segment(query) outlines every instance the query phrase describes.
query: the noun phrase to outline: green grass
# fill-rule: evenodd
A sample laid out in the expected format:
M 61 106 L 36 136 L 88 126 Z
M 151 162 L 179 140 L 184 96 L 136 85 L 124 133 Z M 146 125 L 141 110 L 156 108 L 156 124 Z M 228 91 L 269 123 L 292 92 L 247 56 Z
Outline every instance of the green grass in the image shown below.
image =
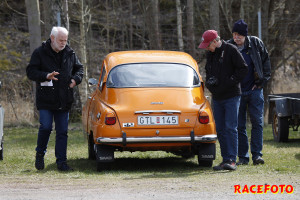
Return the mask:
M 45 170 L 41 171 L 37 171 L 34 167 L 36 141 L 37 137 L 37 128 L 20 127 L 4 128 L 4 160 L 0 162 L 0 177 L 15 177 L 20 176 L 31 177 L 40 176 L 44 177 L 65 178 L 66 176 L 72 179 L 92 179 L 99 175 L 108 178 L 112 176 L 133 177 L 137 176 L 154 177 L 181 177 L 185 174 L 190 176 L 194 174 L 209 174 L 213 172 L 211 168 L 200 168 L 197 164 L 197 158 L 185 159 L 169 153 L 161 152 L 115 152 L 115 161 L 112 166 L 111 170 L 100 173 L 96 171 L 96 161 L 88 160 L 87 142 L 82 133 L 80 124 L 71 124 L 70 127 L 68 145 L 68 162 L 75 170 L 67 174 L 58 172 L 56 168 L 54 151 L 55 139 L 55 132 L 51 134 L 47 153 L 45 157 Z M 256 166 L 250 165 L 238 167 L 238 170 L 233 173 L 252 175 L 259 173 L 264 174 L 289 174 L 300 175 L 300 131 L 295 132 L 290 130 L 289 143 L 278 143 L 273 140 L 272 130 L 269 125 L 264 128 L 264 142 L 263 157 L 265 161 L 265 165 Z M 221 160 L 219 145 L 217 142 L 217 158 L 214 162 L 214 165 L 218 164 Z

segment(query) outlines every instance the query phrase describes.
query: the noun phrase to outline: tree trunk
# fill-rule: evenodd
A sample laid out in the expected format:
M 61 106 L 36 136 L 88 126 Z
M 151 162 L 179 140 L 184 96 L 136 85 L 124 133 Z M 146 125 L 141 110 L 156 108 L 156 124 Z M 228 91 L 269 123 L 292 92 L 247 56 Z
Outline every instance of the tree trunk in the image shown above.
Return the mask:
M 41 34 L 40 19 L 40 15 L 39 4 L 38 0 L 26 0 L 25 3 L 26 3 L 26 7 L 28 19 L 28 26 L 30 38 L 30 53 L 32 54 L 35 49 L 41 45 Z M 37 83 L 33 82 L 34 106 L 34 109 L 33 107 L 34 113 L 34 118 L 37 119 L 38 119 L 38 112 L 35 105 L 36 105 L 36 97 L 35 99 L 36 91 L 36 84 Z
M 44 39 L 42 40 L 47 40 L 49 37 L 51 31 L 52 25 L 51 21 L 50 23 L 50 17 L 51 19 L 50 15 L 51 11 L 50 6 L 51 1 L 49 0 L 43 0 L 42 5 L 43 5 L 42 9 L 43 7 L 43 13 L 42 11 L 43 15 L 44 27 L 43 37 Z
M 231 33 L 232 27 L 232 22 L 230 13 L 230 9 L 227 8 L 229 3 L 226 0 L 224 4 L 219 0 L 219 3 L 221 11 L 221 16 L 222 20 L 220 21 L 222 24 L 223 29 L 221 30 L 224 30 L 224 34 L 220 29 L 220 34 L 222 38 L 230 38 L 232 37 Z
M 110 52 L 110 26 L 109 11 L 109 7 L 108 0 L 105 1 L 106 15 L 106 37 L 107 35 L 106 42 L 107 40 L 106 44 L 106 47 L 107 53 Z
M 86 39 L 85 20 L 85 15 L 86 15 L 84 7 L 84 0 L 81 0 L 80 3 L 80 44 L 81 63 L 83 64 L 84 68 L 84 74 L 82 82 L 78 87 L 79 87 L 80 99 L 83 104 L 86 101 L 88 93 L 88 83 L 87 79 L 88 75 L 87 58 L 86 53 Z
M 210 10 L 209 14 L 210 14 L 209 22 L 211 26 L 211 29 L 218 31 L 219 35 L 220 33 L 219 12 L 219 2 L 215 0 L 210 0 L 209 2 L 210 6 Z
M 182 27 L 182 16 L 181 5 L 180 0 L 176 0 L 176 4 L 177 16 L 177 32 L 178 42 L 178 46 L 180 51 L 183 51 L 184 46 L 183 42 Z
M 156 45 L 155 44 L 157 50 L 158 49 L 162 49 L 161 38 L 160 30 L 159 15 L 160 15 L 159 8 L 159 4 L 158 0 L 152 0 L 153 8 L 152 6 L 152 11 L 154 19 L 154 29 Z
M 43 2 L 44 15 L 45 29 L 44 36 L 46 41 L 49 38 L 51 30 L 53 26 L 58 26 L 58 13 L 60 14 L 59 16 L 59 18 L 62 12 L 62 8 L 60 6 L 59 1 L 45 0 Z M 61 25 L 61 20 L 60 22 Z M 59 19 L 60 20 L 62 19 Z
M 195 49 L 195 43 L 194 26 L 194 0 L 187 0 L 187 48 L 189 53 L 195 58 L 196 54 Z
M 158 50 L 162 49 L 161 38 L 160 34 L 159 21 L 159 7 L 158 0 L 152 0 L 150 1 L 146 1 L 147 6 L 146 7 L 147 19 L 146 19 L 148 23 L 146 25 L 148 28 L 148 32 L 150 45 L 150 49 L 158 49 Z
M 265 42 L 269 41 L 268 40 L 269 31 L 268 28 L 269 9 L 270 0 L 263 0 L 261 5 L 261 9 L 262 25 L 262 40 Z
M 129 16 L 130 14 L 129 19 L 129 48 L 132 49 L 133 49 L 133 9 L 132 0 L 129 0 Z
M 241 0 L 233 0 L 231 4 L 232 20 L 232 22 L 234 22 L 240 19 L 241 18 L 240 14 L 241 8 Z
M 284 6 L 282 10 L 274 7 L 277 2 L 276 0 L 271 0 L 269 6 L 271 7 L 267 9 L 273 13 L 269 13 L 270 18 L 268 20 L 271 27 L 269 30 L 268 40 L 266 45 L 268 47 L 271 64 L 271 77 L 267 85 L 264 89 L 265 101 L 268 94 L 272 94 L 272 88 L 274 80 L 274 73 L 283 63 L 280 61 L 285 60 L 284 55 L 284 47 L 286 44 L 288 33 L 288 29 L 291 24 L 286 22 L 290 22 L 295 18 L 291 14 L 294 8 L 296 12 L 295 1 L 291 0 L 286 0 L 283 5 Z M 265 109 L 265 115 L 268 108 L 268 104 L 266 104 Z M 265 6 L 268 4 L 263 4 L 261 5 Z M 266 8 L 262 8 L 265 10 Z
M 65 27 L 68 31 L 70 27 L 69 22 L 69 16 L 68 9 L 69 11 L 68 6 L 68 0 L 64 0 L 63 7 L 63 22 L 64 20 L 66 27 Z
M 26 0 L 26 7 L 28 18 L 28 24 L 30 39 L 30 53 L 34 53 L 33 52 L 37 47 L 41 45 L 41 34 L 40 19 L 40 15 L 39 4 L 38 0 Z

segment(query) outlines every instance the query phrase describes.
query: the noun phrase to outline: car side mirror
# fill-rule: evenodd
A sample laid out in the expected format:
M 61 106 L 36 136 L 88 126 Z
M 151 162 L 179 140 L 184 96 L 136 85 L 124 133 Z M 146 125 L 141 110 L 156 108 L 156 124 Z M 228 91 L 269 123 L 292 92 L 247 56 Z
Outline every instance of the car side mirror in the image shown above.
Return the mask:
M 98 80 L 94 78 L 90 78 L 88 81 L 88 83 L 90 86 L 97 85 L 98 84 Z

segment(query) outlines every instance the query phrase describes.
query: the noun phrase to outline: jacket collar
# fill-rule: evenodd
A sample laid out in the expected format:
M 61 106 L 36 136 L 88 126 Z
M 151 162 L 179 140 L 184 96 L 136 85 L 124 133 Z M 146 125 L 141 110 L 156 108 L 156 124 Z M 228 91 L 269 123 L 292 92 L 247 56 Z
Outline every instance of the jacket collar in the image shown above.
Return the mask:
M 251 36 L 247 36 L 245 37 L 245 41 L 244 46 L 247 48 L 245 49 L 251 48 L 250 37 Z M 236 46 L 238 45 L 235 43 L 233 38 L 231 38 L 228 42 L 235 45 Z
M 226 43 L 223 39 L 222 42 L 221 46 L 216 48 L 214 52 L 209 51 L 207 52 L 209 55 L 213 55 L 222 54 L 220 53 L 224 50 L 224 46 L 226 46 L 223 44 L 227 44 Z

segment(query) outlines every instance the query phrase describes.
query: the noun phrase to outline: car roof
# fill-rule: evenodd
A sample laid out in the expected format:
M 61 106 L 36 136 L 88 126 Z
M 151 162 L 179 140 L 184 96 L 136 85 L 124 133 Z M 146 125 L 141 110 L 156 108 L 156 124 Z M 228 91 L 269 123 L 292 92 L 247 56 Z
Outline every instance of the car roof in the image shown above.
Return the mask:
M 130 63 L 152 62 L 176 63 L 181 63 L 186 64 L 192 67 L 198 72 L 198 66 L 196 61 L 188 54 L 183 52 L 176 51 L 172 51 L 150 50 L 138 50 L 136 51 L 126 51 L 114 52 L 109 54 L 105 57 L 104 62 L 106 65 L 107 70 L 109 71 L 114 67 L 118 65 Z

